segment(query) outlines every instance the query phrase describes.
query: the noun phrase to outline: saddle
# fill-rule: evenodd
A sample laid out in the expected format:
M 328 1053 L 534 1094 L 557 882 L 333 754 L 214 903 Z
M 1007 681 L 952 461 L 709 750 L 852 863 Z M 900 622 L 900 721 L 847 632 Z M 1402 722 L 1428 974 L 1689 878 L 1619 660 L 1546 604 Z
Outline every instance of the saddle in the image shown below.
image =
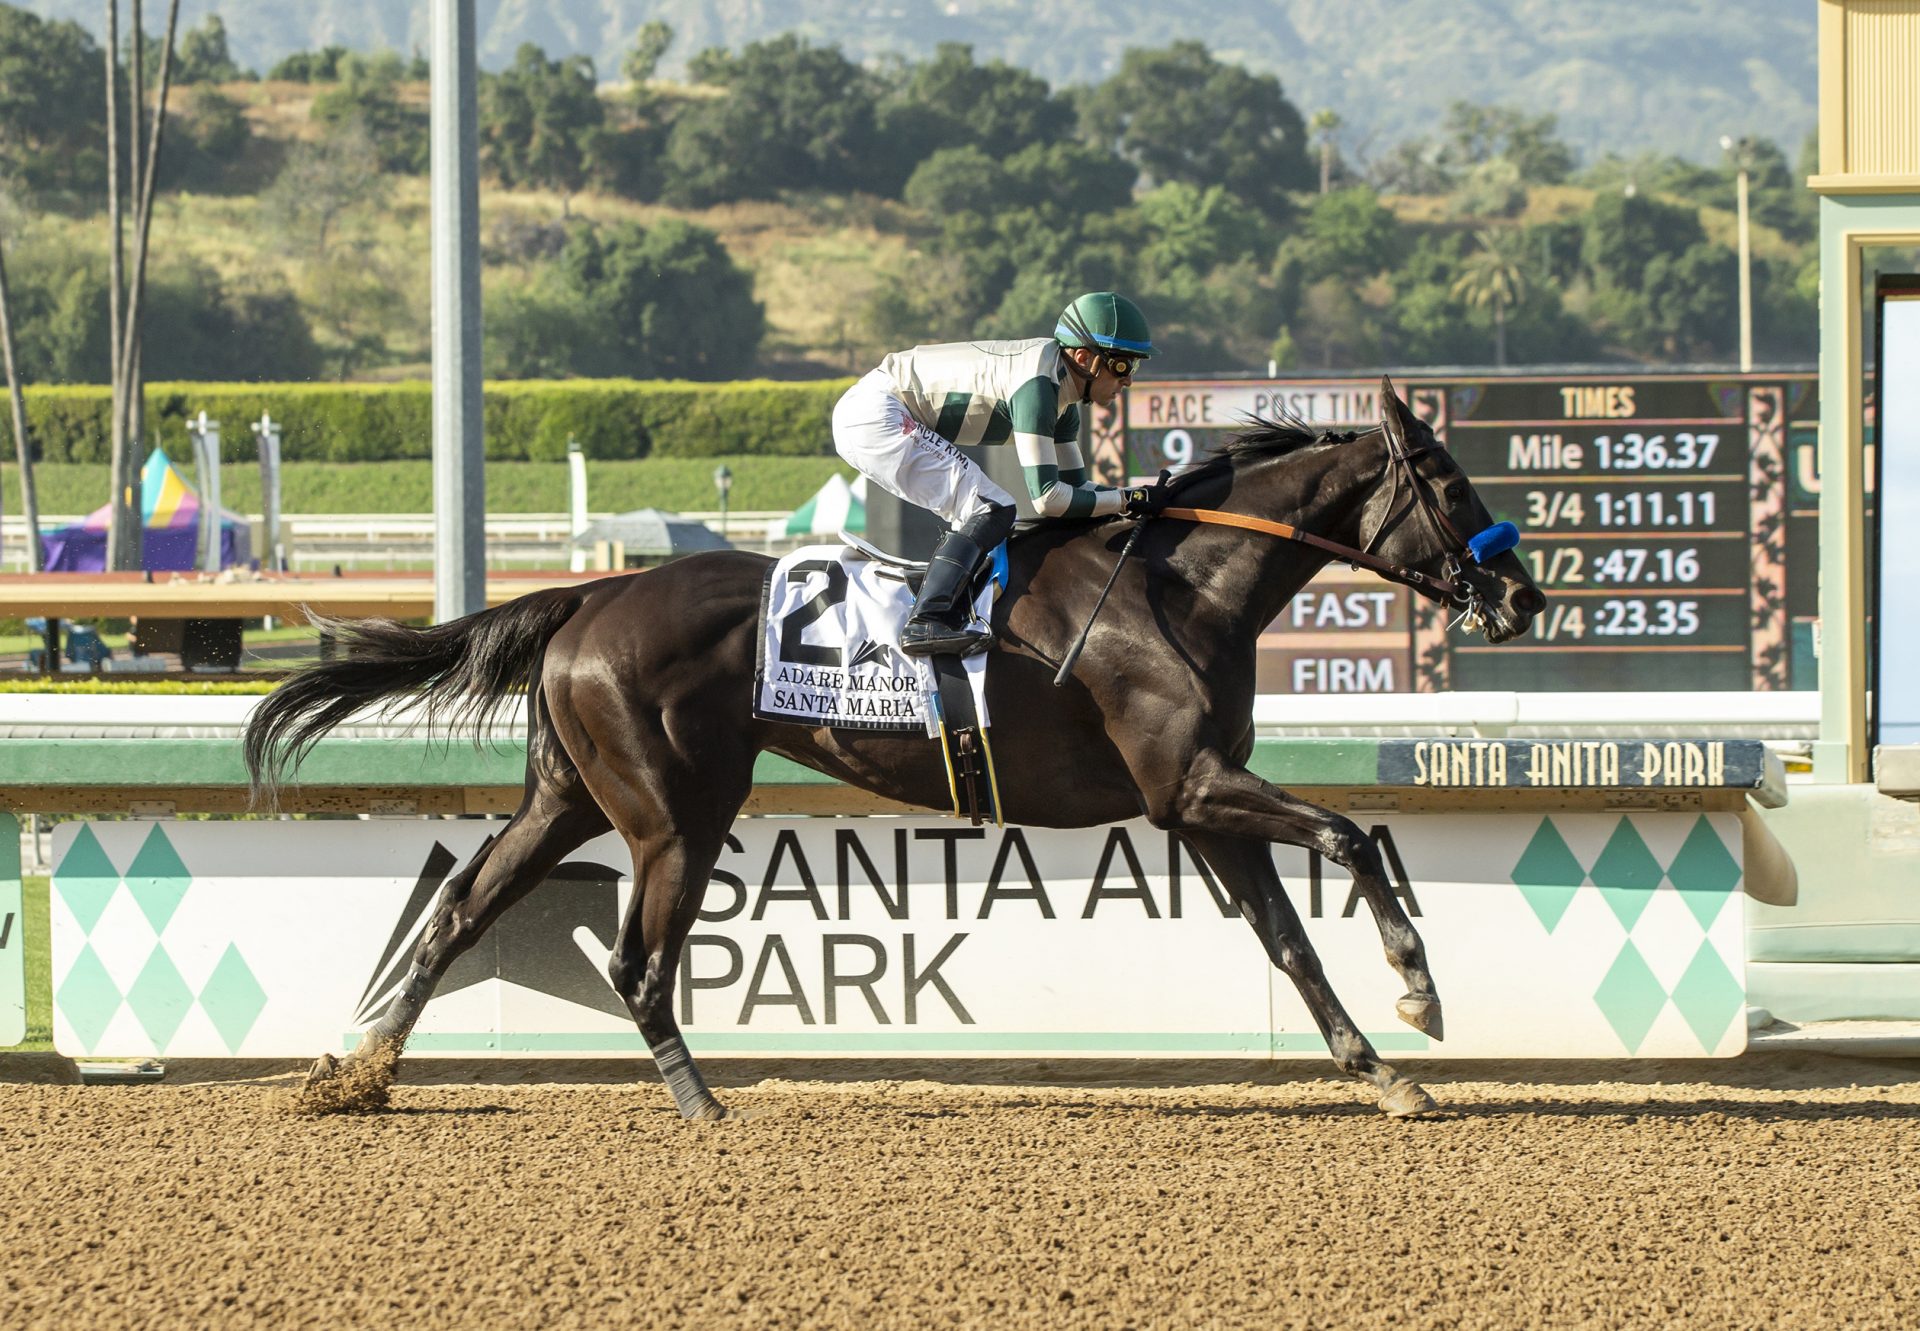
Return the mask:
M 917 731 L 939 739 L 954 811 L 975 825 L 1002 820 L 983 699 L 986 655 L 963 659 L 946 655 L 911 658 L 898 651 L 898 636 L 928 565 L 904 559 L 849 533 L 840 533 L 841 545 L 808 547 L 785 556 L 770 569 L 763 593 L 753 715 L 766 720 L 871 730 Z M 972 599 L 976 614 L 990 613 L 994 586 L 1007 586 L 1007 556 L 1004 544 L 995 550 L 973 585 Z

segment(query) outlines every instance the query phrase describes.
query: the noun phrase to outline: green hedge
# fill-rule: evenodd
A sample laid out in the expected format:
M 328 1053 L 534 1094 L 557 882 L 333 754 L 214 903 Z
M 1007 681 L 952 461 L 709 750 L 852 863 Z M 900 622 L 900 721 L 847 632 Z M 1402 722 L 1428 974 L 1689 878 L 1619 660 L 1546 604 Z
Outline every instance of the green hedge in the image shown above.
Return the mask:
M 484 389 L 485 456 L 498 462 L 563 460 L 569 435 L 578 439 L 589 458 L 831 455 L 830 410 L 848 381 L 700 383 L 623 380 L 501 381 Z M 149 435 L 177 458 L 185 457 L 184 423 L 202 411 L 223 423 L 222 459 L 239 463 L 258 457 L 248 424 L 265 412 L 282 424 L 282 455 L 286 461 L 349 462 L 430 458 L 433 407 L 429 383 L 395 384 L 271 384 L 159 383 L 146 386 Z M 109 390 L 103 386 L 30 386 L 26 392 L 29 424 L 38 457 L 51 462 L 106 462 L 109 455 Z M 0 440 L 10 458 L 13 448 L 10 417 L 0 411 Z
M 732 471 L 731 507 L 736 511 L 795 509 L 837 472 L 852 481 L 854 473 L 836 457 L 731 457 L 588 460 L 589 505 L 597 512 L 655 507 L 676 511 L 715 509 L 718 501 L 711 476 L 721 461 Z M 433 511 L 431 465 L 426 459 L 339 464 L 302 462 L 285 467 L 282 488 L 282 511 L 299 514 L 358 513 L 418 514 Z M 490 462 L 485 466 L 486 506 L 494 514 L 565 512 L 569 502 L 568 468 L 562 463 Z M 42 463 L 34 469 L 41 515 L 85 515 L 104 503 L 110 493 L 107 464 Z M 257 463 L 241 462 L 222 466 L 222 497 L 225 507 L 244 514 L 262 511 Z M 17 516 L 21 510 L 17 468 L 0 463 L 0 512 Z M 198 486 L 198 475 L 189 461 L 176 460 L 189 485 Z

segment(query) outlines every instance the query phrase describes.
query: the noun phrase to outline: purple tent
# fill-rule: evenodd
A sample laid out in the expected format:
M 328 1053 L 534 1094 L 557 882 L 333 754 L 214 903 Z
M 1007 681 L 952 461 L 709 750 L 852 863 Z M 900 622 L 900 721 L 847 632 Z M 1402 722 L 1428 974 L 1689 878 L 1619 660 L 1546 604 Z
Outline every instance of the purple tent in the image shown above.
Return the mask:
M 142 568 L 151 571 L 188 571 L 198 568 L 199 495 L 188 486 L 161 449 L 155 448 L 147 459 L 142 478 L 143 509 Z M 82 523 L 42 534 L 43 570 L 51 572 L 96 572 L 105 571 L 110 504 L 93 512 Z M 223 511 L 220 532 L 221 568 L 251 561 L 250 531 L 244 519 Z

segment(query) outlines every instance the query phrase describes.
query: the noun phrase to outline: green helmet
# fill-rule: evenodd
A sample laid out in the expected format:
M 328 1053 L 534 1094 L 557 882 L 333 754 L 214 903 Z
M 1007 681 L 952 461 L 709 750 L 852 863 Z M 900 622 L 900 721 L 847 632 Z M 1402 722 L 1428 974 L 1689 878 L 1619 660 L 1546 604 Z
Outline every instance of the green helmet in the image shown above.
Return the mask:
M 1054 333 L 1055 340 L 1065 347 L 1092 347 L 1142 358 L 1149 357 L 1154 353 L 1149 325 L 1139 307 L 1125 297 L 1110 291 L 1085 293 L 1070 303 L 1061 314 Z

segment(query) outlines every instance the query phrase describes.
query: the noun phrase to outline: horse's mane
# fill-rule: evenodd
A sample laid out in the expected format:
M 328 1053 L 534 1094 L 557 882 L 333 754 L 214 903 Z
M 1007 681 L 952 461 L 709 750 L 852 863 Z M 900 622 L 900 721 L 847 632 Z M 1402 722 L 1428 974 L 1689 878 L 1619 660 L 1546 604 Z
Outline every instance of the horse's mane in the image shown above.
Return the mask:
M 1305 421 L 1284 411 L 1274 418 L 1248 415 L 1243 424 L 1204 461 L 1181 473 L 1175 479 L 1180 488 L 1239 470 L 1251 463 L 1288 455 L 1319 443 L 1349 440 L 1353 435 L 1317 431 Z

